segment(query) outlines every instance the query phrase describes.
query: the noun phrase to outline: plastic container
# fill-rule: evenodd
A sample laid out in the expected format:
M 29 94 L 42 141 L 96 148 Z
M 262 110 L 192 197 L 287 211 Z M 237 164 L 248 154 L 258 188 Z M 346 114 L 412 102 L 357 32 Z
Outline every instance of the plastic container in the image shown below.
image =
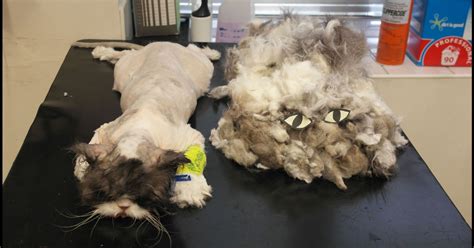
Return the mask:
M 461 0 L 451 1 L 447 5 L 445 0 L 415 0 L 414 4 L 407 50 L 408 57 L 418 66 L 439 66 L 472 67 L 472 0 Z
M 247 25 L 254 17 L 254 5 L 252 0 L 225 0 L 221 5 L 219 9 L 218 21 L 216 35 L 216 42 L 229 43 L 235 43 L 239 42 L 241 38 L 247 34 Z
M 407 43 L 410 27 L 411 14 L 413 6 L 413 0 L 385 0 L 383 10 L 380 29 L 379 40 L 376 57 L 376 62 L 387 65 L 401 65 L 404 61 L 407 47 Z
M 212 9 L 213 8 L 209 9 L 209 4 L 207 0 L 202 0 L 199 7 L 193 6 L 194 10 L 191 15 L 191 42 L 211 42 L 212 18 Z

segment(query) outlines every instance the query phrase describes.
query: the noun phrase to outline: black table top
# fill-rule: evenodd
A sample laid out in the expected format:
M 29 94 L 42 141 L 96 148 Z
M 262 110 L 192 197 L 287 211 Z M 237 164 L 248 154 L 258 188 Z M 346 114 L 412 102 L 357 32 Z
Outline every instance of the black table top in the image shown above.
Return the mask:
M 390 180 L 353 178 L 347 181 L 349 189 L 345 192 L 338 190 L 333 184 L 323 180 L 317 180 L 310 184 L 292 179 L 282 172 L 252 173 L 228 160 L 206 141 L 208 162 L 205 172 L 208 181 L 213 187 L 213 197 L 203 209 L 177 209 L 161 220 L 171 234 L 173 247 L 471 247 L 471 230 L 413 146 L 409 144 L 398 156 L 399 172 Z M 93 59 L 89 49 L 71 48 L 64 61 L 45 100 L 41 105 L 22 147 L 3 186 L 3 247 L 145 247 L 156 242 L 152 228 L 145 223 L 138 230 L 139 222 L 129 228 L 130 220 L 114 221 L 107 219 L 85 225 L 71 232 L 66 232 L 57 226 L 78 223 L 80 219 L 65 218 L 61 213 L 85 213 L 85 209 L 79 206 L 78 192 L 73 174 L 73 155 L 65 149 L 77 141 L 89 142 L 94 130 L 102 124 L 113 120 L 120 115 L 119 95 L 111 90 L 113 82 L 113 65 Z M 203 96 L 199 101 L 194 115 L 190 120 L 191 125 L 200 131 L 207 138 L 226 108 L 225 101 L 216 102 Z M 223 84 L 224 58 L 216 63 L 211 87 Z M 164 236 L 157 247 L 170 247 L 169 239 Z M 226 46 L 214 43 L 211 47 L 224 51 Z

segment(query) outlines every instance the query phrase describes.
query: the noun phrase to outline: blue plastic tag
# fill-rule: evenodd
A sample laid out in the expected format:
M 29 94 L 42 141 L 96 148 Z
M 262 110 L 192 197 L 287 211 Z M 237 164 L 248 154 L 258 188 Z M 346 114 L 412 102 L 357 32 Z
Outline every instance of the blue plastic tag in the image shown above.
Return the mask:
M 191 181 L 191 176 L 189 175 L 183 174 L 179 174 L 181 175 L 175 175 L 175 180 L 178 181 Z

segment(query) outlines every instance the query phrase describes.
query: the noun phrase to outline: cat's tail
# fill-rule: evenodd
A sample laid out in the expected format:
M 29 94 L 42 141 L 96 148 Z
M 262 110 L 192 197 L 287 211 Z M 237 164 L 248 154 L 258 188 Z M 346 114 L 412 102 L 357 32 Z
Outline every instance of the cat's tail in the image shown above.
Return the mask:
M 114 64 L 122 57 L 128 53 L 133 50 L 138 50 L 144 47 L 143 46 L 136 44 L 125 42 L 79 42 L 81 41 L 72 43 L 72 47 L 87 48 L 95 48 L 92 52 L 93 57 L 97 59 L 104 60 Z M 127 50 L 118 51 L 113 48 L 131 49 Z
M 138 50 L 144 47 L 144 46 L 132 43 L 126 42 L 84 42 L 79 41 L 72 43 L 73 48 L 74 47 L 85 48 L 95 48 L 100 46 L 114 48 L 129 49 Z

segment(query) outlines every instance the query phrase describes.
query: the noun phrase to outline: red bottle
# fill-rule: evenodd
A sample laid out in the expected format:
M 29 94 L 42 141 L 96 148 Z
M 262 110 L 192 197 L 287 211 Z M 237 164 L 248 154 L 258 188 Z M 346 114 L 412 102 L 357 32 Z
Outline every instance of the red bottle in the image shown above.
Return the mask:
M 411 16 L 413 4 L 413 0 L 385 0 L 383 10 L 383 14 L 381 20 L 378 48 L 377 47 L 376 62 L 387 65 L 399 65 L 404 62 L 410 25 Z

